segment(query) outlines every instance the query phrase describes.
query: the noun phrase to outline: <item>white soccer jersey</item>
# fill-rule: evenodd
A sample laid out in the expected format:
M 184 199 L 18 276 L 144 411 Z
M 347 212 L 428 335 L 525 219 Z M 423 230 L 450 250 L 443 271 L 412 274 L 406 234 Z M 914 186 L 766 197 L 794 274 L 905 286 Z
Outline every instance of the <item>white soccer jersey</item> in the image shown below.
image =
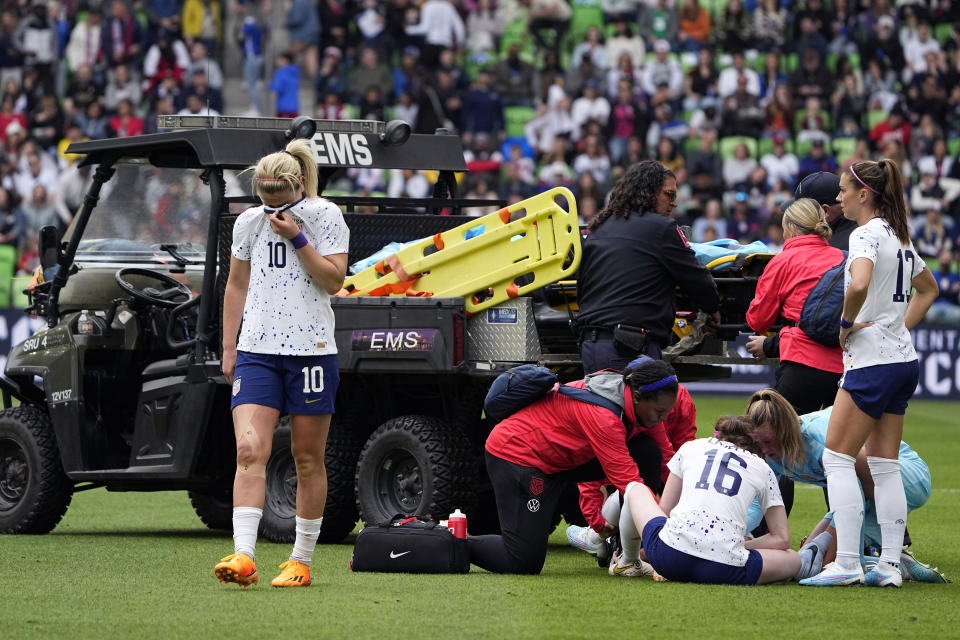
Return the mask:
M 904 318 L 910 297 L 913 278 L 926 268 L 924 261 L 917 254 L 911 242 L 906 247 L 901 244 L 892 228 L 882 218 L 874 218 L 853 231 L 849 239 L 849 251 L 845 271 L 845 291 L 850 282 L 850 266 L 856 258 L 867 258 L 874 264 L 866 300 L 855 321 L 874 323 L 852 334 L 845 345 L 844 368 L 848 370 L 878 365 L 913 361 L 917 359 L 910 335 L 904 324 Z
M 256 353 L 284 355 L 320 355 L 337 353 L 334 335 L 334 316 L 329 300 L 329 294 L 310 276 L 291 242 L 272 231 L 262 205 L 245 210 L 237 219 L 233 231 L 232 255 L 238 259 L 251 262 L 250 280 L 243 313 L 243 321 L 238 344 L 238 350 Z M 314 249 L 323 256 L 348 252 L 349 232 L 338 206 L 326 200 L 305 198 L 283 213 L 293 217 Z
M 668 463 L 670 472 L 682 478 L 682 492 L 678 503 L 670 513 L 666 524 L 660 532 L 660 539 L 672 548 L 694 556 L 733 566 L 745 566 L 749 554 L 744 545 L 747 511 L 754 499 L 758 498 L 763 511 L 783 503 L 776 477 L 763 459 L 732 444 L 712 438 L 704 438 L 684 443 Z

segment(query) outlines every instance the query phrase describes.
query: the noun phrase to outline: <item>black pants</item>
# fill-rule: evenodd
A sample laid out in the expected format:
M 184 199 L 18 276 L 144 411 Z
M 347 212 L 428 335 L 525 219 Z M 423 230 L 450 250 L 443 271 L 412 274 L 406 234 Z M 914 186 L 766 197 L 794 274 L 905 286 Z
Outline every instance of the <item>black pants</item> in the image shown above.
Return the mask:
M 613 369 L 622 371 L 627 364 L 641 355 L 647 355 L 655 359 L 662 359 L 661 346 L 654 340 L 647 340 L 644 350 L 639 352 L 614 341 L 611 337 L 604 337 L 588 330 L 585 334 L 580 344 L 581 358 L 585 375 L 604 369 Z
M 823 371 L 800 363 L 789 361 L 782 361 L 775 373 L 775 389 L 792 405 L 799 415 L 813 412 L 833 405 L 836 395 L 841 374 Z M 791 512 L 795 494 L 794 481 L 782 475 L 779 485 L 787 515 Z M 761 535 L 767 532 L 765 520 L 754 531 L 755 535 Z
M 602 479 L 605 475 L 597 458 L 571 470 L 555 474 L 546 474 L 535 468 L 514 464 L 488 453 L 486 455 L 486 466 L 494 490 L 502 535 L 469 536 L 468 543 L 471 563 L 494 573 L 517 574 L 539 574 L 544 565 L 549 534 L 554 523 L 554 514 L 565 485 L 570 482 L 588 482 Z M 643 481 L 653 490 L 659 491 L 662 455 L 656 442 L 647 436 L 638 435 L 627 443 L 632 458 L 636 461 Z

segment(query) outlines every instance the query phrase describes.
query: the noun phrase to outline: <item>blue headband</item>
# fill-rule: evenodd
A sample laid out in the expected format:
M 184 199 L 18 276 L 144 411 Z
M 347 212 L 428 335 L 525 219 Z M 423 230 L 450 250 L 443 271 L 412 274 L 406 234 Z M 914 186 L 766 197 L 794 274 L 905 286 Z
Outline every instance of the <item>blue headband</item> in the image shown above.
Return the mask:
M 644 393 L 658 390 L 672 383 L 676 383 L 677 379 L 676 375 L 670 375 L 660 380 L 641 386 L 639 390 Z
M 635 367 L 647 362 L 654 361 L 651 357 L 644 355 L 635 359 L 629 363 L 626 367 L 628 369 Z

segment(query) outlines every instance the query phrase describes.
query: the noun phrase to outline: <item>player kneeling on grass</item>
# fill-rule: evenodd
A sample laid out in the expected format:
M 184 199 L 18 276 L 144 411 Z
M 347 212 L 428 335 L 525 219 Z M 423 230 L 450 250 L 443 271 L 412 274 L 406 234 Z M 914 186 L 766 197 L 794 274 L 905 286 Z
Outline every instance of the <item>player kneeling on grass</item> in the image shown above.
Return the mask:
M 716 437 L 696 440 L 683 445 L 668 464 L 670 471 L 659 505 L 651 491 L 640 483 L 630 483 L 619 521 L 625 561 L 635 560 L 639 557 L 641 537 L 647 560 L 666 580 L 716 584 L 762 584 L 806 577 L 820 571 L 821 549 L 814 544 L 802 554 L 789 550 L 790 538 L 788 522 L 775 474 L 759 455 L 748 433 L 749 422 L 740 416 L 725 416 L 716 423 Z M 759 499 L 769 526 L 769 533 L 745 542 L 747 509 L 755 498 Z
M 283 151 L 264 156 L 254 168 L 254 186 L 264 205 L 244 210 L 234 225 L 230 272 L 224 296 L 222 370 L 232 385 L 232 408 L 237 447 L 237 468 L 233 490 L 233 528 L 235 553 L 214 566 L 218 579 L 246 587 L 259 581 L 253 555 L 265 497 L 265 468 L 270 455 L 274 431 L 281 412 L 291 414 L 291 449 L 297 472 L 296 538 L 293 553 L 271 585 L 281 587 L 298 587 L 310 585 L 310 562 L 321 528 L 327 490 L 324 454 L 339 379 L 333 312 L 328 298 L 341 288 L 345 276 L 349 233 L 338 206 L 317 196 L 318 173 L 308 142 L 294 139 Z
M 777 476 L 785 476 L 795 481 L 826 487 L 827 480 L 822 460 L 832 408 L 797 416 L 791 404 L 781 395 L 770 388 L 754 392 L 746 409 L 751 437 Z M 877 558 L 862 554 L 865 545 L 881 545 L 883 523 L 878 521 L 878 515 L 874 499 L 874 483 L 865 449 L 861 448 L 855 459 L 855 471 L 865 498 L 865 505 L 861 536 L 861 565 L 866 572 L 877 562 Z M 930 473 L 926 463 L 902 440 L 899 449 L 899 469 L 903 484 L 907 512 L 923 506 L 929 498 L 932 486 Z M 904 547 L 900 554 L 899 565 L 903 579 L 922 582 L 941 583 L 946 580 L 938 571 L 920 562 Z M 811 535 L 830 530 L 833 541 L 825 555 L 825 565 L 835 560 L 836 544 L 836 532 L 832 525 L 830 513 Z M 761 520 L 760 510 L 754 505 L 748 518 L 748 530 L 752 530 Z

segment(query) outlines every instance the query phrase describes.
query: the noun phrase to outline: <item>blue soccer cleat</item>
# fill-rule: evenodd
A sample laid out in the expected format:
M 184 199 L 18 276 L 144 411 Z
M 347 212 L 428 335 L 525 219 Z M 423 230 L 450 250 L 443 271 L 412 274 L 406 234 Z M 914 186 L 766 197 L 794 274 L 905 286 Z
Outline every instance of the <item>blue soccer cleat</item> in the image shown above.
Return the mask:
M 598 543 L 594 541 L 600 537 L 589 527 L 583 527 L 575 525 L 569 525 L 566 530 L 566 536 L 569 543 L 573 546 L 594 556 L 604 553 L 604 543 L 601 538 Z
M 921 562 L 915 558 L 905 546 L 900 555 L 900 569 L 904 580 L 910 580 L 920 582 L 940 584 L 950 582 L 937 568 Z
M 800 580 L 798 584 L 802 586 L 845 586 L 860 585 L 864 583 L 864 574 L 862 568 L 858 565 L 856 569 L 850 570 L 844 568 L 836 562 L 832 562 L 825 567 L 820 573 L 812 577 Z
M 898 588 L 902 587 L 902 576 L 899 568 L 892 568 L 886 564 L 886 570 L 881 569 L 881 563 L 877 562 L 872 569 L 865 574 L 864 579 L 864 584 L 868 586 L 881 587 L 889 587 Z

